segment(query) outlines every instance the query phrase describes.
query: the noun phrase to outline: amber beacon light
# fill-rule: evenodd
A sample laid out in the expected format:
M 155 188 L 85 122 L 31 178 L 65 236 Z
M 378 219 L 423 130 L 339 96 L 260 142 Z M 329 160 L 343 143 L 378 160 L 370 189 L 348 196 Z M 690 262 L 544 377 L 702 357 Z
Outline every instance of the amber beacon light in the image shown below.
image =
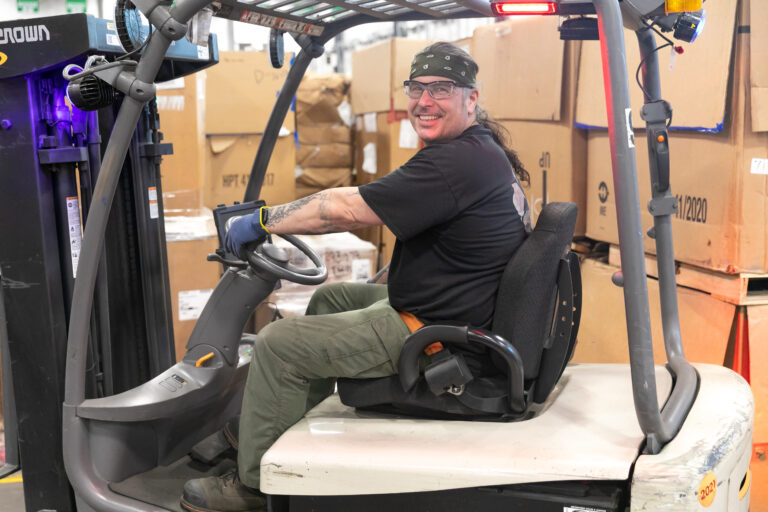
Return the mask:
M 557 7 L 556 2 L 549 1 L 539 2 L 525 1 L 527 2 L 515 1 L 500 1 L 493 3 L 493 7 L 496 14 L 503 15 L 548 15 L 557 14 Z
M 702 9 L 703 0 L 665 0 L 665 10 L 667 14 L 675 12 L 679 12 L 696 11 Z

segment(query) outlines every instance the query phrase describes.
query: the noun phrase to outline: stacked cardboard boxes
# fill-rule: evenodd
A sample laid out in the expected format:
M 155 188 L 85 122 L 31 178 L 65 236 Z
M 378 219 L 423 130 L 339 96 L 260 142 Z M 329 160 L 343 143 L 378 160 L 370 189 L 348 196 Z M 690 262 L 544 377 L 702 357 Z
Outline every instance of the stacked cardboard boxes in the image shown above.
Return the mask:
M 206 138 L 203 189 L 203 205 L 210 208 L 243 200 L 254 160 L 271 111 L 287 74 L 287 68 L 273 69 L 265 52 L 220 52 L 220 63 L 207 70 L 205 102 L 205 130 Z M 296 147 L 294 138 L 295 122 L 292 115 L 288 115 L 275 145 L 259 196 L 270 204 L 279 204 L 292 201 L 295 195 L 294 174 Z
M 620 268 L 594 259 L 586 259 L 581 263 L 582 283 L 582 312 L 577 344 L 572 362 L 585 363 L 629 363 L 628 340 L 623 289 L 613 284 L 611 277 Z M 726 351 L 737 306 L 717 299 L 704 292 L 680 287 L 678 291 L 680 326 L 684 352 L 688 361 L 723 365 Z M 648 289 L 654 359 L 657 364 L 664 364 L 666 357 L 660 311 L 658 279 L 648 278 Z
M 669 71 L 667 52 L 660 52 L 663 95 L 673 106 L 672 126 L 685 129 L 670 131 L 671 191 L 678 199 L 678 209 L 672 218 L 676 260 L 721 272 L 768 272 L 768 198 L 766 194 L 768 166 L 768 133 L 755 131 L 753 127 L 768 115 L 751 102 L 750 71 L 768 69 L 766 61 L 750 61 L 750 38 L 768 31 L 768 18 L 753 19 L 751 31 L 734 30 L 737 0 L 727 0 L 708 6 L 708 23 L 700 38 L 675 60 L 674 69 Z M 595 239 L 619 243 L 607 131 L 590 130 L 588 148 L 588 209 L 587 234 Z M 600 126 L 605 118 L 602 94 L 595 94 L 595 84 L 586 79 L 599 71 L 599 48 L 585 43 L 582 59 L 582 73 L 577 120 L 585 125 Z M 641 205 L 650 198 L 646 133 L 637 130 L 634 140 L 638 164 L 638 183 Z M 653 225 L 653 217 L 643 208 L 642 215 L 643 233 Z M 640 58 L 636 53 L 628 55 L 628 65 L 633 75 Z M 644 237 L 646 251 L 655 252 L 654 240 Z M 633 105 L 642 105 L 639 90 L 633 98 Z M 748 24 L 744 11 L 738 18 L 738 25 Z
M 403 91 L 403 82 L 408 79 L 413 56 L 433 41 L 395 38 L 354 52 L 352 60 L 352 84 L 350 93 L 352 111 L 355 116 L 355 135 L 354 167 L 356 172 L 356 186 L 368 183 L 398 168 L 414 155 L 423 146 L 407 117 L 408 98 Z M 355 234 L 381 248 L 381 266 L 389 262 L 394 244 L 395 237 L 386 227 L 361 230 Z
M 218 263 L 206 261 L 207 255 L 213 253 L 218 246 L 218 240 L 213 222 L 211 211 L 205 208 L 197 210 L 187 210 L 179 214 L 175 212 L 166 215 L 165 222 L 173 320 L 176 360 L 180 361 L 185 352 L 185 348 L 196 323 L 210 295 L 218 282 L 221 267 Z
M 534 223 L 544 204 L 555 201 L 574 201 L 580 208 L 574 235 L 584 235 L 586 222 L 586 132 L 574 127 L 575 108 L 579 66 L 580 42 L 564 42 L 551 36 L 557 32 L 558 18 L 545 16 L 516 18 L 476 29 L 473 36 L 472 51 L 479 68 L 480 106 L 507 129 L 511 137 L 510 143 L 530 175 L 530 183 L 525 189 Z
M 165 140 L 174 144 L 174 154 L 164 157 L 161 167 L 169 266 L 177 358 L 181 356 L 197 319 L 219 277 L 219 265 L 206 261 L 206 256 L 215 251 L 218 245 L 209 208 L 242 200 L 255 155 L 275 99 L 288 71 L 272 69 L 266 54 L 251 52 L 221 52 L 220 63 L 204 71 L 163 85 L 159 88 L 157 101 L 161 127 Z M 294 119 L 290 114 L 274 149 L 260 196 L 272 205 L 294 200 L 294 168 L 295 164 Z
M 669 138 L 671 165 L 671 190 L 677 199 L 678 210 L 672 217 L 675 257 L 678 262 L 677 282 L 693 288 L 678 287 L 682 335 L 686 356 L 693 361 L 707 361 L 732 366 L 750 381 L 755 397 L 754 455 L 752 462 L 751 509 L 768 509 L 768 466 L 764 453 L 768 446 L 768 385 L 764 341 L 768 331 L 768 305 L 764 294 L 749 287 L 753 277 L 758 288 L 768 270 L 768 114 L 765 100 L 768 87 L 768 3 L 755 0 L 725 0 L 707 5 L 707 26 L 696 42 L 685 46 L 685 53 L 674 58 L 667 49 L 659 51 L 663 98 L 670 102 L 674 111 Z M 601 81 L 600 51 L 596 43 L 583 43 L 576 122 L 590 128 L 588 139 L 588 203 L 587 236 L 615 244 L 619 244 L 608 136 L 604 129 L 606 116 Z M 586 303 L 580 343 L 583 356 L 597 357 L 616 345 L 616 336 L 605 336 L 605 323 L 591 326 Z M 638 186 L 641 205 L 651 197 L 646 134 L 637 129 L 633 138 L 638 165 Z M 598 293 L 599 303 L 592 307 L 603 318 L 622 315 L 610 308 L 620 297 L 611 297 L 610 284 L 599 288 L 590 283 L 595 269 L 585 266 L 584 299 Z M 641 60 L 635 45 L 628 45 L 627 66 L 631 78 Z M 644 101 L 640 89 L 632 86 L 633 117 L 639 118 L 638 106 Z M 654 224 L 651 214 L 642 208 L 641 217 L 643 234 Z M 655 241 L 644 235 L 645 251 L 655 254 Z M 657 292 L 648 280 L 652 304 Z M 601 340 L 590 351 L 589 337 Z M 649 273 L 653 273 L 652 256 L 647 256 Z M 634 34 L 624 34 L 629 42 Z
M 755 402 L 751 492 L 751 510 L 768 510 L 768 462 L 765 455 L 768 450 L 768 371 L 768 353 L 763 345 L 768 336 L 768 304 L 741 305 L 730 302 L 705 291 L 679 286 L 677 295 L 681 338 L 685 357 L 692 362 L 725 365 L 740 373 L 751 385 Z M 610 264 L 587 258 L 582 263 L 583 307 L 577 345 L 571 362 L 578 363 L 629 363 L 627 327 L 624 306 L 623 290 L 612 283 L 611 276 L 619 270 L 618 255 L 612 250 Z M 654 361 L 659 365 L 666 362 L 659 296 L 659 284 L 656 278 L 648 277 L 648 288 Z M 649 275 L 656 275 L 653 259 L 649 257 Z
M 161 173 L 164 209 L 181 215 L 184 210 L 199 208 L 202 202 L 201 185 L 203 180 L 205 139 L 204 132 L 205 108 L 205 87 L 206 71 L 201 72 L 158 85 L 156 100 L 160 121 L 160 130 L 164 135 L 165 141 L 173 144 L 173 154 L 162 157 Z
M 296 100 L 296 123 L 298 146 L 296 157 L 296 197 L 303 197 L 327 188 L 352 185 L 352 146 L 351 115 L 348 95 L 350 82 L 345 76 L 338 74 L 314 75 L 308 74 L 302 81 L 297 91 Z

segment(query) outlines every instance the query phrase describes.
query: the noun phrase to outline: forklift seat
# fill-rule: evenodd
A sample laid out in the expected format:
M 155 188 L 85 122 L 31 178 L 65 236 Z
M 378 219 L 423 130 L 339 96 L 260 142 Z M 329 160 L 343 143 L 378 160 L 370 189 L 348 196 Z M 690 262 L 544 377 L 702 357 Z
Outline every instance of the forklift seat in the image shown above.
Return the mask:
M 574 351 L 581 310 L 581 282 L 578 258 L 570 249 L 578 208 L 574 203 L 549 203 L 543 208 L 533 231 L 514 254 L 503 272 L 497 294 L 492 331 L 466 326 L 432 324 L 422 327 L 409 336 L 404 345 L 398 363 L 398 375 L 374 379 L 338 379 L 339 398 L 346 405 L 363 409 L 441 419 L 476 419 L 509 421 L 528 417 L 531 403 L 544 403 L 559 379 Z M 462 345 L 490 354 L 495 370 L 473 375 L 463 355 Z M 425 368 L 425 348 L 437 342 L 442 343 L 444 349 L 430 356 Z

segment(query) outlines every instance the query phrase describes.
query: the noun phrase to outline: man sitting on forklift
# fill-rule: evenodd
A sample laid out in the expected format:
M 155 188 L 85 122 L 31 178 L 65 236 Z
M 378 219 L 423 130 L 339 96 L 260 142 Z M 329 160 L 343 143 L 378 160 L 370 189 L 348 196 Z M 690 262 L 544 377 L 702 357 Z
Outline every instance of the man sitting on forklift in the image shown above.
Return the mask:
M 266 510 L 266 497 L 259 491 L 261 458 L 278 437 L 317 404 L 333 392 L 336 377 L 373 378 L 395 375 L 402 346 L 408 336 L 425 323 L 450 322 L 490 328 L 498 285 L 506 264 L 530 231 L 529 210 L 520 182 L 528 182 L 528 174 L 514 152 L 507 147 L 505 130 L 478 107 L 477 64 L 466 52 L 449 43 L 439 42 L 424 49 L 415 56 L 404 89 L 409 98 L 408 113 L 411 124 L 425 146 L 399 169 L 368 185 L 329 189 L 284 205 L 263 208 L 234 222 L 226 235 L 227 250 L 244 257 L 245 245 L 264 241 L 269 234 L 319 234 L 385 225 L 397 236 L 386 286 L 360 283 L 335 283 L 323 286 L 312 297 L 305 316 L 277 321 L 263 328 L 254 344 L 239 426 L 238 471 L 224 476 L 198 479 L 185 483 L 181 507 L 194 512 L 220 512 Z M 497 372 L 489 357 L 475 351 L 466 358 L 473 374 Z

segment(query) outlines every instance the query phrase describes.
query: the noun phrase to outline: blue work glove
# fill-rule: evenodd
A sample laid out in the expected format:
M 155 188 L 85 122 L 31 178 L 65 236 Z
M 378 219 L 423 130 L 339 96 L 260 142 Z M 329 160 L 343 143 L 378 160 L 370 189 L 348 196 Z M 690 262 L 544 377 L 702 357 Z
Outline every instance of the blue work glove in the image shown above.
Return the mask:
M 231 253 L 245 260 L 245 255 L 244 246 L 251 242 L 259 242 L 264 240 L 269 234 L 261 225 L 260 218 L 260 211 L 255 212 L 255 213 L 243 216 L 233 222 L 225 236 L 225 247 Z

